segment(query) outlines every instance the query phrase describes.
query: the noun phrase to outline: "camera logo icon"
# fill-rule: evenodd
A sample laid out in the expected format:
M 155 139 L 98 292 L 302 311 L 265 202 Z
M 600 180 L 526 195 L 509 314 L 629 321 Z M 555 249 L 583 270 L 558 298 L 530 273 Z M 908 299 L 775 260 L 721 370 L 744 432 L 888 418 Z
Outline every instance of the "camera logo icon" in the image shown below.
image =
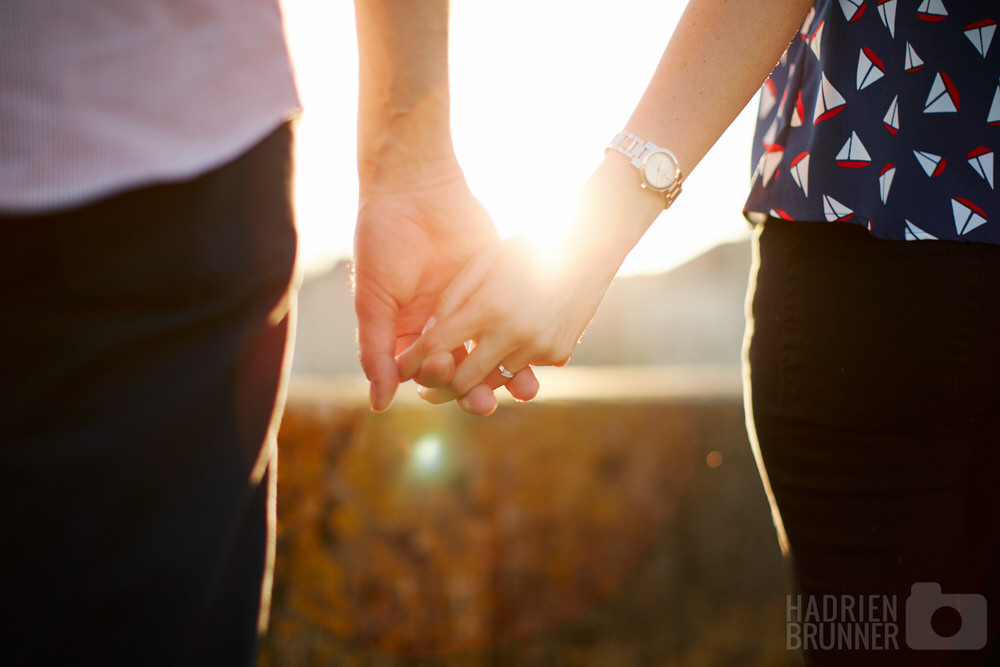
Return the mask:
M 905 641 L 910 648 L 916 650 L 978 650 L 985 646 L 987 639 L 987 603 L 984 596 L 976 594 L 942 594 L 940 585 L 936 583 L 921 582 L 912 584 L 910 596 L 906 599 L 906 626 Z M 939 634 L 934 627 L 934 618 L 936 613 L 943 610 L 948 613 L 957 612 L 961 622 L 957 631 L 952 634 Z M 955 611 L 947 612 L 949 608 Z

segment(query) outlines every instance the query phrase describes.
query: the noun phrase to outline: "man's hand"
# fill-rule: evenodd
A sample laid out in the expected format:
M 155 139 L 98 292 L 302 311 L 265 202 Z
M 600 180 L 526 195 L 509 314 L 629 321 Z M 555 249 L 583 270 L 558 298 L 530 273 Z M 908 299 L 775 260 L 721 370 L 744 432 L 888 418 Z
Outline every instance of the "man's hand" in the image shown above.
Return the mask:
M 391 402 L 399 381 L 394 355 L 409 345 L 425 326 L 440 292 L 478 250 L 498 239 L 489 216 L 468 189 L 455 157 L 450 132 L 447 48 L 448 42 L 448 0 L 355 0 L 359 50 L 358 160 L 360 203 L 355 238 L 355 297 L 358 316 L 362 366 L 371 383 L 370 401 L 374 410 L 384 410 Z M 446 350 L 427 356 L 413 378 L 429 387 L 447 384 L 466 352 L 461 344 L 450 355 Z M 497 405 L 490 386 L 478 384 L 458 399 L 463 410 L 486 415 Z M 530 370 L 506 383 L 513 396 L 527 400 L 534 396 L 538 386 Z

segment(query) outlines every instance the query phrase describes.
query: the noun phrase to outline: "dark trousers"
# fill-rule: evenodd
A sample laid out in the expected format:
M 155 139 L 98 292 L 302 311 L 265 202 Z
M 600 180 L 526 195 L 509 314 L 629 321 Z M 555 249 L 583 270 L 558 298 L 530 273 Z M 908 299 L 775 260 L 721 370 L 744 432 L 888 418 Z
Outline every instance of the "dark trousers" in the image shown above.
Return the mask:
M 273 546 L 273 500 L 276 458 L 275 432 L 290 335 L 293 268 L 296 244 L 289 197 L 291 129 L 285 125 L 241 157 L 192 181 L 136 189 L 72 211 L 42 216 L 0 218 L 0 396 L 0 605 L 0 661 L 4 664 L 185 665 L 249 665 L 255 662 L 257 629 Z
M 855 225 L 766 221 L 757 239 L 759 259 L 748 334 L 748 416 L 760 463 L 784 528 L 796 592 L 791 611 L 794 618 L 810 601 L 829 604 L 844 622 L 846 597 L 880 595 L 878 606 L 895 599 L 899 649 L 860 650 L 843 639 L 831 650 L 806 651 L 809 665 L 1000 665 L 1000 324 L 1000 247 L 967 243 L 879 241 Z M 987 645 L 979 650 L 948 650 L 976 645 L 985 636 Z M 990 612 L 982 619 L 982 600 Z

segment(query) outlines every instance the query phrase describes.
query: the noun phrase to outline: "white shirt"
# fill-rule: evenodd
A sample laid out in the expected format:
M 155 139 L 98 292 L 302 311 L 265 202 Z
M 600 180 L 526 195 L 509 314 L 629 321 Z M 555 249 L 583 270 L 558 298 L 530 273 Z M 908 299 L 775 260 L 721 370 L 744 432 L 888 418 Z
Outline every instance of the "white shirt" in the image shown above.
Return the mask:
M 41 213 L 77 206 L 123 190 L 152 183 L 181 180 L 201 174 L 239 155 L 295 113 L 299 105 L 277 0 L 1 0 L 0 5 L 0 211 L 8 213 Z

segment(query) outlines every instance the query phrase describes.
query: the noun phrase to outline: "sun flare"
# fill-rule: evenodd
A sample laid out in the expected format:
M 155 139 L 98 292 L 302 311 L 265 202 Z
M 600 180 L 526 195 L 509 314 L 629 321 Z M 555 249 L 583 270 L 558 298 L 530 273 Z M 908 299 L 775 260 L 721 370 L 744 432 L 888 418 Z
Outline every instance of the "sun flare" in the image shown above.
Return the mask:
M 684 3 L 658 3 L 651 0 L 631 0 L 583 5 L 567 0 L 544 3 L 516 0 L 499 5 L 470 0 L 453 0 L 451 14 L 452 126 L 456 150 L 471 188 L 491 214 L 502 237 L 526 235 L 551 248 L 566 233 L 578 189 L 600 161 L 606 142 L 623 127 L 654 69 Z M 355 151 L 357 60 L 352 3 L 317 3 L 310 0 L 282 0 L 289 42 L 304 108 L 297 130 L 296 201 L 302 261 L 308 271 L 316 272 L 351 254 L 357 190 Z M 685 192 L 665 218 L 653 226 L 626 261 L 623 273 L 660 272 L 722 241 L 747 235 L 739 213 L 746 191 L 753 113 L 750 109 L 685 182 Z M 626 31 L 607 31 L 624 15 L 649 17 Z

